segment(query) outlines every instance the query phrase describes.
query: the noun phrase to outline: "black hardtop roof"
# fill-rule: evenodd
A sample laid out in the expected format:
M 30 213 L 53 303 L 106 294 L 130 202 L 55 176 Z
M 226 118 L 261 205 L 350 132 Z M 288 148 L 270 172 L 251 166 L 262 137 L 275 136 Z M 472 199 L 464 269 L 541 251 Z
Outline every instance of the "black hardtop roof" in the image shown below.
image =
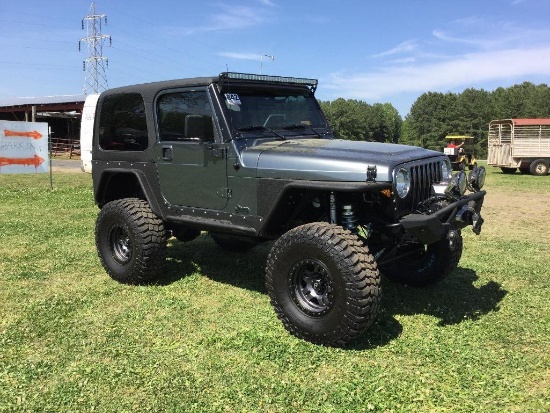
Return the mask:
M 141 84 L 132 85 L 109 89 L 101 94 L 105 96 L 113 94 L 126 93 L 139 93 L 143 95 L 155 94 L 160 90 L 172 88 L 182 87 L 205 86 L 219 81 L 219 76 L 214 76 L 210 77 L 201 77 L 181 79 L 161 81 Z
M 277 84 L 301 88 L 308 88 L 313 94 L 317 86 L 317 80 L 313 79 L 297 78 L 263 75 L 245 74 L 228 72 L 224 72 L 217 76 L 189 78 L 154 82 L 127 86 L 110 89 L 101 94 L 102 98 L 113 94 L 128 93 L 139 93 L 145 97 L 153 97 L 158 92 L 162 90 L 167 89 L 190 87 L 203 87 L 215 83 L 219 83 L 221 88 L 228 87 L 237 83 L 243 83 L 252 84 L 258 87 Z

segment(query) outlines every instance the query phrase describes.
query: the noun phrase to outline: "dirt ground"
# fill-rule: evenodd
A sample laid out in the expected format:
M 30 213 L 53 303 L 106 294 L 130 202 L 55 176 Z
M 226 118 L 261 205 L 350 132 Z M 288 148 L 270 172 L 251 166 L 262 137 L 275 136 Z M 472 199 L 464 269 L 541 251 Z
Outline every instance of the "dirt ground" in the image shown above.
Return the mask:
M 521 240 L 530 239 L 538 239 L 542 242 L 550 244 L 549 230 L 550 224 L 550 193 L 523 192 L 511 192 L 500 189 L 495 189 L 488 186 L 483 208 L 482 212 L 485 222 L 481 234 L 488 235 L 506 234 L 508 238 Z
M 80 166 L 80 159 L 72 159 L 52 158 L 52 172 L 77 172 L 82 173 Z

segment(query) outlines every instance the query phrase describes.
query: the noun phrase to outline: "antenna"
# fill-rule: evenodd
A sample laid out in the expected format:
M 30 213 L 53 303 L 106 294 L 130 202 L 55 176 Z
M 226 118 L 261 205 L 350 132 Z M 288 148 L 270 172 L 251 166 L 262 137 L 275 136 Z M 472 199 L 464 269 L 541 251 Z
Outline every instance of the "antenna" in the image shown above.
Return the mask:
M 92 1 L 88 14 L 82 19 L 82 30 L 84 30 L 86 24 L 86 31 L 87 35 L 79 41 L 79 50 L 81 50 L 81 42 L 85 42 L 87 46 L 87 57 L 83 62 L 83 69 L 85 72 L 85 77 L 83 89 L 83 94 L 98 93 L 107 89 L 106 67 L 108 67 L 108 58 L 103 56 L 102 50 L 106 39 L 109 39 L 109 43 L 112 44 L 111 36 L 102 34 L 102 24 L 103 20 L 107 25 L 107 16 L 104 14 L 96 14 L 95 9 L 95 2 Z

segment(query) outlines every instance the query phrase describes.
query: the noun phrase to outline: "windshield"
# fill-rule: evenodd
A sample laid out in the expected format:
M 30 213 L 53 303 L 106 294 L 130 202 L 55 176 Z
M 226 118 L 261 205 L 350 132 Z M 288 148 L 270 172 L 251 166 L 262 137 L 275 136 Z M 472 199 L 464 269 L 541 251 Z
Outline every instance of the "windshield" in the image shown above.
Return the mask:
M 237 137 L 247 137 L 251 135 L 270 136 L 281 138 L 296 136 L 320 136 L 326 133 L 327 124 L 320 110 L 315 97 L 308 92 L 292 91 L 253 91 L 246 90 L 237 92 L 224 94 L 225 108 L 230 125 Z

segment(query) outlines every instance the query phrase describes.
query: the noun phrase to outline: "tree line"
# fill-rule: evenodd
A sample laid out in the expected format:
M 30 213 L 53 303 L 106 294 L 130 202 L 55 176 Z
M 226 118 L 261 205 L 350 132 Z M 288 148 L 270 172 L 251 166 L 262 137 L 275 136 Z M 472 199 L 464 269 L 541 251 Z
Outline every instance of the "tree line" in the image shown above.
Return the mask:
M 403 120 L 396 109 L 389 103 L 371 105 L 359 100 L 347 100 L 340 98 L 333 101 L 320 101 L 321 106 L 333 128 L 337 138 L 346 139 L 410 144 L 440 151 L 446 146 L 445 135 L 462 135 L 475 136 L 475 157 L 484 158 L 487 153 L 487 135 L 489 121 L 496 119 L 519 118 L 550 118 L 550 88 L 545 84 L 536 85 L 528 81 L 508 88 L 500 87 L 491 92 L 470 88 L 460 93 L 452 93 L 428 92 L 423 94 L 414 102 L 408 115 Z

